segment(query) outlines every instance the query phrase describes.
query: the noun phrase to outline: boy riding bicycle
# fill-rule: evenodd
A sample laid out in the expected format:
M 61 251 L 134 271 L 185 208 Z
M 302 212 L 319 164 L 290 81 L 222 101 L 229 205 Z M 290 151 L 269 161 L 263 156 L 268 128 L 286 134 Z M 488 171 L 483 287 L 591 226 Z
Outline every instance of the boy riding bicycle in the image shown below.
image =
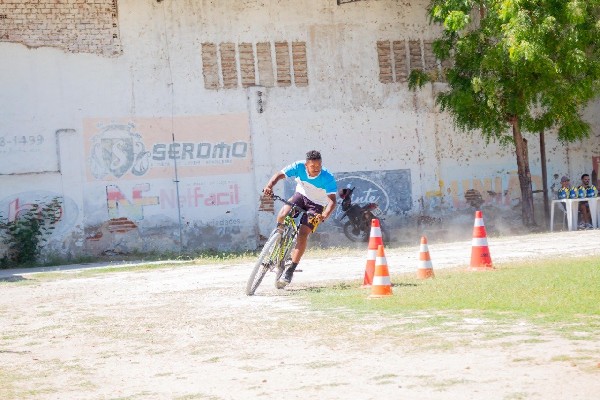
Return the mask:
M 283 178 L 294 177 L 297 183 L 295 193 L 288 201 L 305 209 L 316 217 L 318 222 L 326 220 L 334 210 L 336 206 L 337 185 L 334 177 L 327 169 L 322 167 L 322 161 L 321 154 L 313 149 L 306 154 L 306 160 L 302 160 L 292 163 L 273 175 L 268 182 L 263 190 L 264 195 L 273 196 L 273 186 Z M 278 288 L 283 288 L 291 282 L 295 270 L 306 248 L 308 236 L 315 227 L 309 220 L 305 213 L 300 222 L 301 224 L 296 245 L 291 254 L 291 264 L 285 271 L 277 283 Z M 282 226 L 285 216 L 292 207 L 286 204 L 279 211 L 277 219 L 278 227 Z

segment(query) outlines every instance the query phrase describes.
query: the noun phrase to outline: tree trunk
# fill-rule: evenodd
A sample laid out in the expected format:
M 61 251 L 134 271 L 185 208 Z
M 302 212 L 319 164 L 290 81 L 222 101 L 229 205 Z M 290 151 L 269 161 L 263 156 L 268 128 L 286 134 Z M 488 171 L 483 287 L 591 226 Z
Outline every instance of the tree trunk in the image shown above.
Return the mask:
M 546 226 L 550 218 L 550 212 L 548 194 L 548 188 L 546 160 L 545 143 L 545 134 L 543 129 L 540 133 L 539 141 L 540 145 L 540 152 L 542 175 L 542 184 L 544 206 L 545 224 Z
M 519 124 L 519 119 L 515 116 L 511 121 L 513 132 L 513 136 L 517 158 L 518 174 L 520 184 L 522 213 L 523 224 L 528 227 L 536 226 L 534 215 L 533 202 L 532 183 L 528 157 L 527 141 L 522 136 Z

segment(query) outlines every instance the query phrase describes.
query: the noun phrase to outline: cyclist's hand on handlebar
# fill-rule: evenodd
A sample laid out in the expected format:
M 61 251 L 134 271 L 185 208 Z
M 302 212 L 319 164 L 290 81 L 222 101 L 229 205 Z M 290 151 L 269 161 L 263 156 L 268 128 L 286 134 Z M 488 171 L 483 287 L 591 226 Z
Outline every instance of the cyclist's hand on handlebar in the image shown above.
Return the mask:
M 322 215 L 324 214 L 317 213 L 313 214 L 311 212 L 311 217 L 315 218 L 317 219 L 319 223 L 324 222 L 326 218 Z
M 265 196 L 272 197 L 274 193 L 271 187 L 267 186 L 265 186 L 264 190 L 263 188 L 263 193 Z

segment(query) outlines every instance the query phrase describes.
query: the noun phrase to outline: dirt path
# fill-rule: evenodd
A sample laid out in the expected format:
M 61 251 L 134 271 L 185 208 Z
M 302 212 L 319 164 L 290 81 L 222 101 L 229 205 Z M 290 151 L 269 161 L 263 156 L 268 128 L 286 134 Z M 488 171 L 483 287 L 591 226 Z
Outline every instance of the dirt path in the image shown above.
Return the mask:
M 253 298 L 242 294 L 250 265 L 191 266 L 136 272 L 107 273 L 81 278 L 67 270 L 60 279 L 42 280 L 37 274 L 1 271 L 0 279 L 16 281 L 0 283 L 0 399 L 353 399 L 597 399 L 600 392 L 600 333 L 583 332 L 566 337 L 555 332 L 545 332 L 525 322 L 498 326 L 465 313 L 460 323 L 430 325 L 428 313 L 413 313 L 397 319 L 375 315 L 357 315 L 347 312 L 326 313 L 309 310 L 298 293 L 308 287 L 323 285 L 325 280 L 360 279 L 364 271 L 364 256 L 342 255 L 325 259 L 306 259 L 289 290 L 277 291 L 268 280 Z M 495 262 L 549 255 L 580 254 L 600 254 L 600 232 L 592 231 L 490 239 L 490 251 Z M 428 244 L 435 269 L 466 265 L 470 255 L 470 243 Z M 410 248 L 387 249 L 387 258 L 391 273 L 416 270 L 418 251 Z

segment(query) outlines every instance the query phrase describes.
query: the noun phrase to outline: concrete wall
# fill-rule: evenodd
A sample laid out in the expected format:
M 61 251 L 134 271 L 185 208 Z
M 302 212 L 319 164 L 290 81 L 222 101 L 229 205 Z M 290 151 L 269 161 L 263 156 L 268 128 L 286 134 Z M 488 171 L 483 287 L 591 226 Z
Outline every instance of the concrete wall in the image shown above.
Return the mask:
M 63 197 L 63 216 L 46 250 L 63 255 L 142 252 L 200 248 L 251 249 L 268 233 L 273 221 L 273 206 L 260 201 L 260 191 L 272 173 L 314 148 L 322 151 L 325 166 L 343 178 L 343 184 L 362 182 L 364 191 L 386 208 L 386 223 L 397 231 L 398 240 L 416 242 L 421 231 L 469 236 L 476 204 L 484 209 L 487 224 L 501 234 L 520 225 L 519 192 L 514 151 L 455 131 L 451 119 L 434 108 L 434 96 L 444 83 L 430 85 L 418 93 L 409 92 L 405 79 L 411 68 L 438 69 L 429 46 L 437 32 L 428 25 L 424 10 L 429 1 L 359 1 L 338 6 L 335 0 L 243 1 L 150 0 L 63 2 L 59 7 L 49 0 L 1 2 L 0 15 L 7 24 L 0 28 L 0 110 L 0 215 L 11 218 L 29 203 L 56 196 Z M 600 130 L 596 104 L 586 111 L 594 129 L 591 139 L 568 146 L 557 142 L 550 131 L 546 137 L 549 185 L 566 173 L 574 180 L 584 172 L 591 173 L 597 159 Z M 534 190 L 541 190 L 541 164 L 537 137 L 528 138 Z M 329 222 L 313 240 L 324 243 L 344 243 L 339 227 Z M 99 24 L 68 25 L 80 14 L 88 16 L 92 10 Z M 542 194 L 536 194 L 538 221 L 543 224 Z M 277 187 L 279 194 L 291 190 L 289 184 Z

